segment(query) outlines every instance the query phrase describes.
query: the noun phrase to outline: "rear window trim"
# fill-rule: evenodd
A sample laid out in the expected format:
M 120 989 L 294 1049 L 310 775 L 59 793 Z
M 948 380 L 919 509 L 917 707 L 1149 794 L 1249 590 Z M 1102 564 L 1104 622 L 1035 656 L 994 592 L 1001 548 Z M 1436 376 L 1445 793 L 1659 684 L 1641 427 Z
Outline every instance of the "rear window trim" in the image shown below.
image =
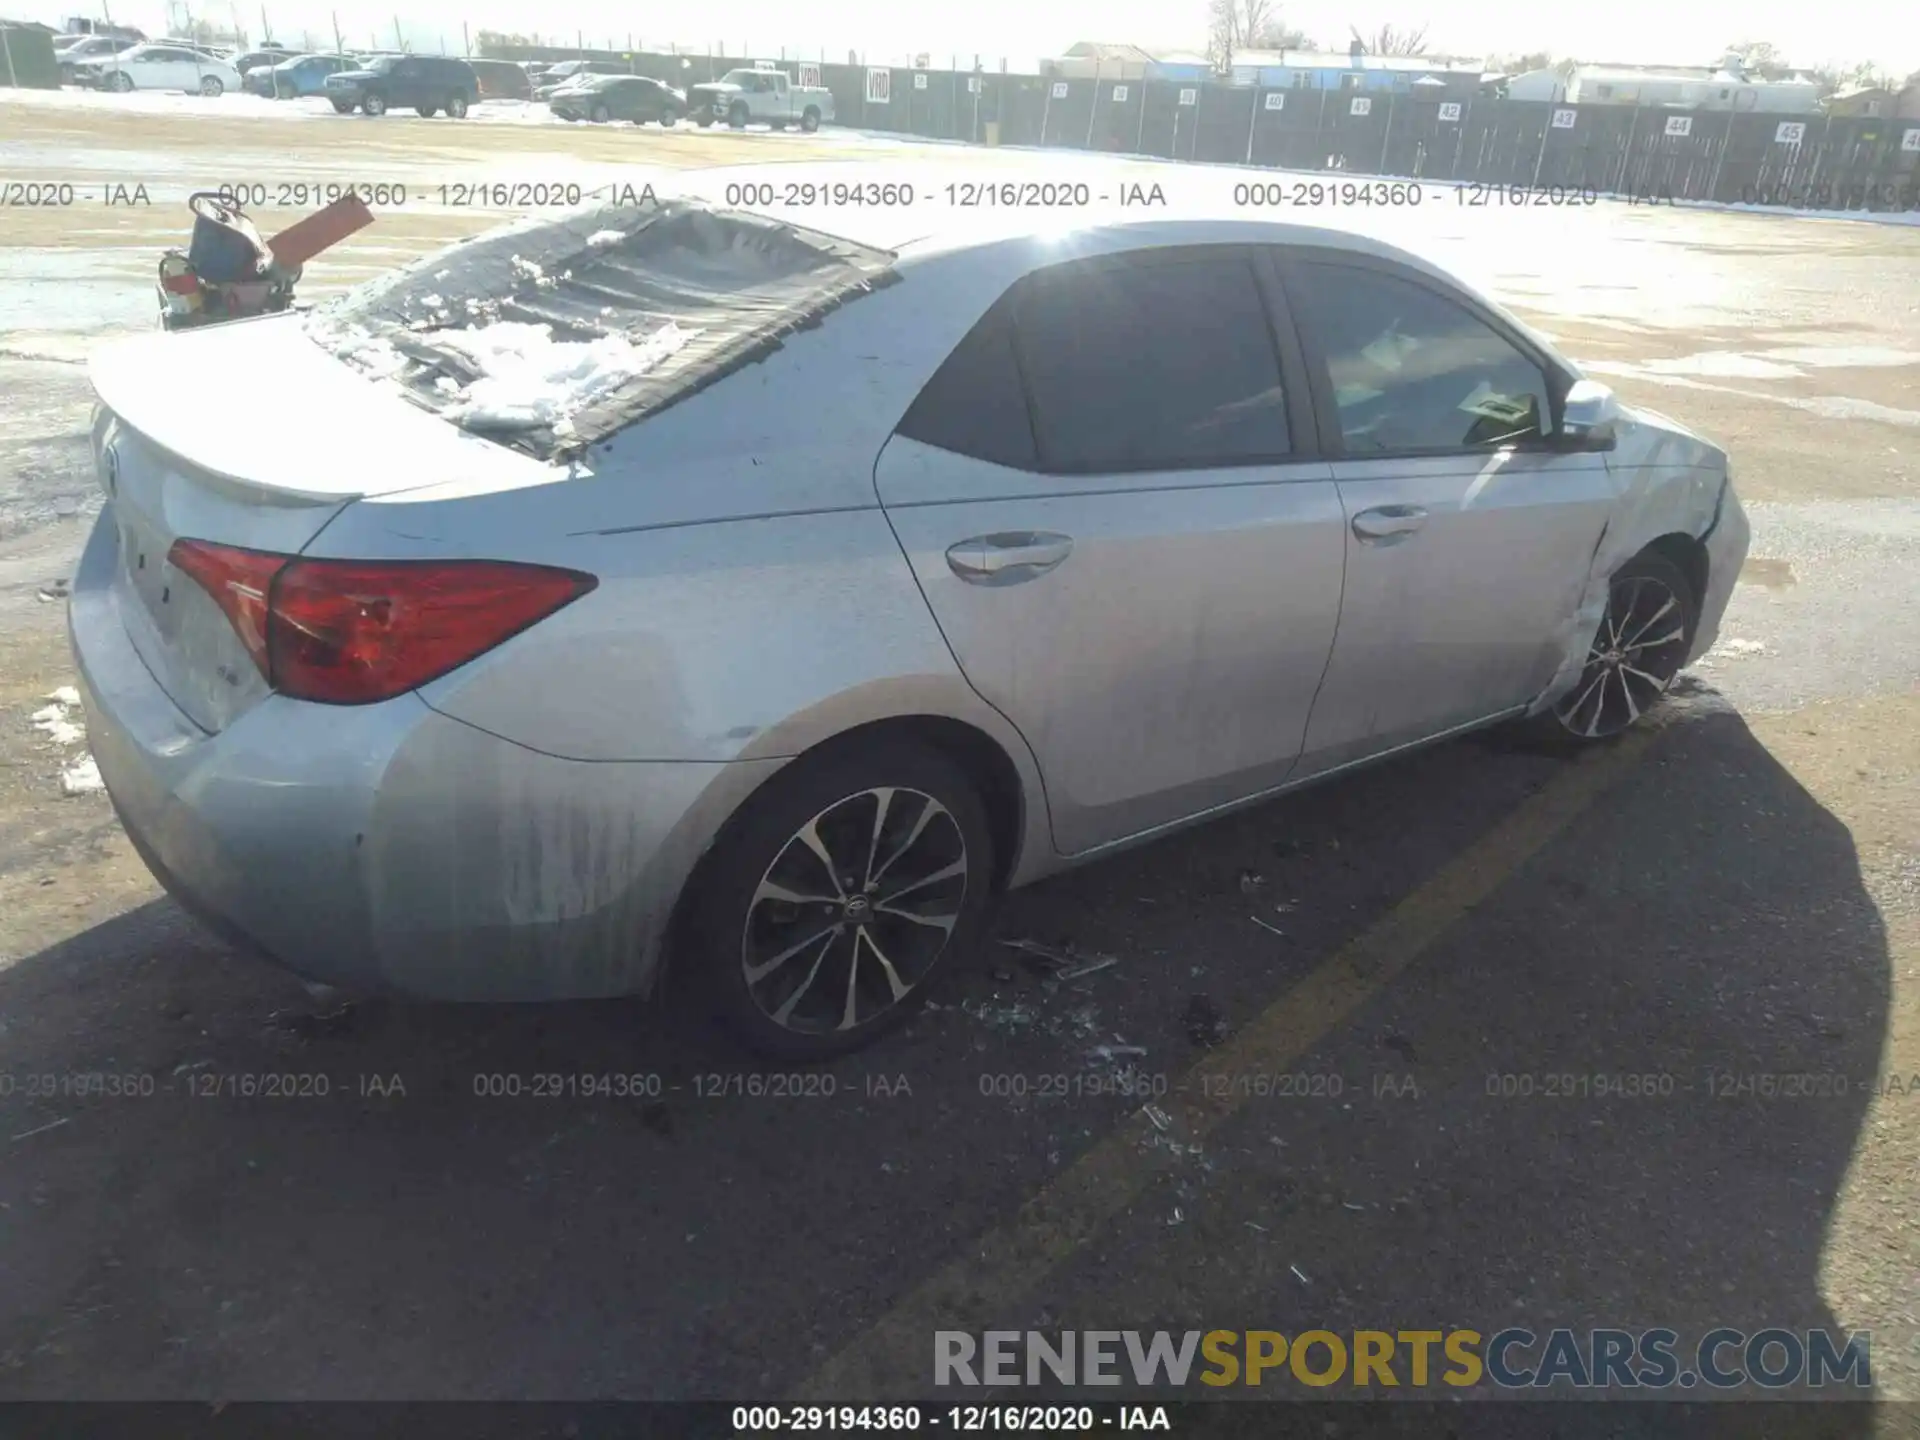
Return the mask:
M 632 426 L 672 408 L 784 348 L 788 335 L 815 327 L 848 302 L 899 281 L 898 253 L 756 212 L 674 197 L 647 205 L 644 224 L 633 225 L 634 209 L 595 201 L 559 215 L 510 223 L 462 243 L 503 242 L 512 236 L 557 235 L 576 229 L 583 237 L 611 216 L 626 220 L 631 237 L 679 216 L 701 214 L 811 246 L 824 258 L 844 261 L 842 272 L 757 328 L 745 330 L 710 353 L 686 363 L 672 380 L 663 380 L 661 366 L 644 371 L 569 416 L 564 438 L 551 427 L 518 431 L 463 425 L 420 388 L 396 377 L 392 382 L 405 399 L 461 430 L 553 466 L 568 463 Z M 347 365 L 343 344 L 355 329 L 395 347 L 394 336 L 424 338 L 438 329 L 468 329 L 472 326 L 411 327 L 394 316 L 368 313 L 380 301 L 405 306 L 409 289 L 429 290 L 458 288 L 436 285 L 438 275 L 459 263 L 459 245 L 425 257 L 315 309 L 305 319 L 309 338 Z M 546 324 L 559 331 L 575 322 L 519 303 L 517 294 L 496 300 L 494 319 Z M 611 325 L 600 333 L 623 333 Z M 567 251 L 568 260 L 587 251 Z

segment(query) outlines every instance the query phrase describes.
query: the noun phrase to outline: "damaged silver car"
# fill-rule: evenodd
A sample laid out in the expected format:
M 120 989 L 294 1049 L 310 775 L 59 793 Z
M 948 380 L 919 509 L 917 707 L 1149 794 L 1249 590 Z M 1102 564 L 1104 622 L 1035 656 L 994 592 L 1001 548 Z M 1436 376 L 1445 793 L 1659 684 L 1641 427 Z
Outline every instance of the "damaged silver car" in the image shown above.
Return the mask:
M 822 234 L 763 215 L 673 202 L 594 207 L 472 240 L 318 310 L 127 342 L 94 361 L 103 510 L 74 583 L 70 618 L 99 768 L 134 844 L 171 892 L 230 936 L 312 979 L 458 999 L 547 999 L 647 992 L 668 958 L 752 1046 L 802 1060 L 854 1048 L 902 1019 L 975 937 L 994 893 L 1357 765 L 1494 722 L 1519 721 L 1574 749 L 1624 732 L 1712 642 L 1749 539 L 1724 452 L 1669 421 L 1631 411 L 1492 302 L 1413 255 L 1343 232 L 1220 218 L 912 235 L 908 216 L 867 211 L 862 234 Z

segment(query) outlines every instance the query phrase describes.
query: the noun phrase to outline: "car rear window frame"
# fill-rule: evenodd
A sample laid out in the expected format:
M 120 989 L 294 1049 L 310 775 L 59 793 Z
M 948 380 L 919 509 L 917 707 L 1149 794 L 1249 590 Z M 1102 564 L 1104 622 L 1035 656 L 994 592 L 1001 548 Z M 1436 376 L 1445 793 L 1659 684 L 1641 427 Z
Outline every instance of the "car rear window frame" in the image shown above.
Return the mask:
M 404 397 L 466 432 L 558 465 L 781 350 L 790 334 L 819 326 L 833 310 L 900 279 L 896 253 L 750 211 L 676 198 L 623 206 L 597 200 L 558 215 L 529 217 L 457 243 L 315 307 L 302 318 L 309 337 L 343 362 L 357 337 L 418 342 L 438 330 L 476 327 L 430 323 L 445 311 L 466 315 L 469 296 L 479 302 L 484 320 L 550 324 L 556 339 L 625 334 L 638 341 L 670 321 L 698 330 L 704 313 L 720 332 L 636 376 L 576 412 L 563 427 L 516 431 L 460 425 L 434 397 L 430 371 L 392 380 Z M 573 279 L 573 271 L 644 251 L 646 237 L 671 245 L 675 225 L 692 228 L 679 232 L 715 245 L 785 247 L 796 258 L 811 250 L 817 270 L 799 270 L 784 294 L 767 293 L 779 303 L 755 303 L 753 286 L 711 291 L 717 298 L 706 311 L 671 312 L 636 306 L 622 314 L 660 321 L 651 327 L 581 324 L 582 306 L 598 308 L 607 297 L 606 277 Z M 625 243 L 600 247 L 588 237 L 611 230 L 627 231 Z M 531 260 L 553 284 L 525 278 L 519 261 Z M 506 288 L 499 274 L 503 266 L 520 277 Z M 637 291 L 649 281 L 644 269 L 634 276 Z M 671 279 L 655 286 L 672 291 Z

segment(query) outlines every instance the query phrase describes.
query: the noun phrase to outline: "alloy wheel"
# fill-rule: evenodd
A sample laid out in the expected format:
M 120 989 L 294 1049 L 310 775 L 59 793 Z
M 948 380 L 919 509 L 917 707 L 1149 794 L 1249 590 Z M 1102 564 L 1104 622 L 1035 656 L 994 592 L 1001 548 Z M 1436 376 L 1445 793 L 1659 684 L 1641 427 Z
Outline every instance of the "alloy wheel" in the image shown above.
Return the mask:
M 933 796 L 906 787 L 879 787 L 848 795 L 817 814 L 787 840 L 762 877 L 748 904 L 741 942 L 742 975 L 753 1002 L 768 1019 L 787 1031 L 816 1035 L 844 1032 L 866 1025 L 899 1004 L 930 974 L 946 948 L 965 905 L 969 864 L 965 835 L 952 813 Z
M 1586 739 L 1604 738 L 1625 731 L 1665 693 L 1685 658 L 1690 637 L 1687 605 L 1672 588 L 1654 576 L 1638 574 L 1619 578 L 1611 588 L 1607 610 L 1592 643 L 1579 681 L 1555 707 L 1556 716 L 1567 731 Z

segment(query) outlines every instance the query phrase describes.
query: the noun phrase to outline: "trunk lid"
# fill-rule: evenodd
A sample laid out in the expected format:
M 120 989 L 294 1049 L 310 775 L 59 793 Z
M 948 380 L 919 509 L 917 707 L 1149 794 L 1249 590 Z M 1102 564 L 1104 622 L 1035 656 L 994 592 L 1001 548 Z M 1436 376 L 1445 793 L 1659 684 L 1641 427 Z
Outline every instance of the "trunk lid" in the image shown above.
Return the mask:
M 174 540 L 185 537 L 289 555 L 299 553 L 347 505 L 358 499 L 485 475 L 507 482 L 551 476 L 548 466 L 459 431 L 345 365 L 304 335 L 297 315 L 136 338 L 101 349 L 92 360 L 91 376 L 99 401 L 92 434 L 98 477 L 108 500 L 99 524 L 112 527 L 119 548 L 113 587 L 130 640 L 159 685 L 196 726 L 215 734 L 270 693 L 229 619 L 199 585 L 166 559 Z

